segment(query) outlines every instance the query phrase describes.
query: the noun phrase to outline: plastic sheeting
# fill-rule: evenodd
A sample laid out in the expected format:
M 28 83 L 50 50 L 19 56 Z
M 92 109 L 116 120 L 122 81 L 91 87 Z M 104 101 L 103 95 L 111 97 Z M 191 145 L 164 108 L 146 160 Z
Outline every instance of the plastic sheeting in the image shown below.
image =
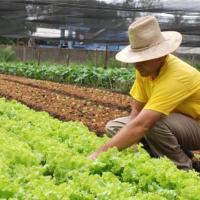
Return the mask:
M 188 1 L 184 0 L 1 0 L 0 7 L 0 36 L 18 37 L 53 38 L 57 38 L 77 41 L 101 43 L 126 44 L 128 43 L 127 32 L 128 25 L 138 17 L 146 15 L 155 15 L 158 19 L 161 25 L 162 30 L 173 30 L 181 32 L 184 36 L 183 46 L 189 46 L 193 47 L 200 46 L 200 0 L 192 0 Z M 38 32 L 39 28 L 49 28 L 49 31 L 42 35 Z M 50 32 L 51 29 L 63 30 L 59 32 L 61 33 L 54 36 Z

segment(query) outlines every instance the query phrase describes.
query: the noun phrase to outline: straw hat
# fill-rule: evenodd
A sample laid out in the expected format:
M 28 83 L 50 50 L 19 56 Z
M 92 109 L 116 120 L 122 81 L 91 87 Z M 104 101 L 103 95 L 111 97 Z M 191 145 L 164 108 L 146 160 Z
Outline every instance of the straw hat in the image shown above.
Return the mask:
M 122 50 L 116 55 L 116 59 L 122 62 L 129 63 L 134 63 L 153 59 L 161 57 L 173 52 L 174 51 L 180 46 L 182 40 L 182 36 L 179 32 L 171 31 L 161 32 L 158 22 L 154 16 L 145 16 L 147 17 L 142 17 L 137 20 L 129 26 L 128 31 L 128 33 L 130 45 L 126 47 Z

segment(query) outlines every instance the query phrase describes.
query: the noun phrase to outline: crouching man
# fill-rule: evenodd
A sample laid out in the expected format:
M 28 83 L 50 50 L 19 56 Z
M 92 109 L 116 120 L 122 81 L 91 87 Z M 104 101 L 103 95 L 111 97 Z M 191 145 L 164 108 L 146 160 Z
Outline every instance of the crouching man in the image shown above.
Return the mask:
M 172 31 L 161 32 L 159 25 L 155 17 L 151 16 L 147 16 L 138 19 L 129 26 L 128 32 L 130 44 L 116 55 L 116 59 L 122 62 L 129 63 L 133 63 L 136 70 L 136 79 L 130 93 L 134 100 L 131 115 L 127 117 L 119 118 L 109 122 L 106 127 L 109 134 L 113 136 L 108 142 L 102 146 L 89 156 L 90 159 L 94 160 L 103 152 L 114 146 L 121 150 L 139 142 L 141 139 L 145 140 L 151 152 L 154 157 L 166 156 L 174 162 L 178 168 L 187 170 L 193 167 L 199 170 L 197 165 L 192 162 L 192 154 L 188 153 L 192 150 L 200 150 L 200 72 L 172 54 L 181 44 L 182 37 L 180 33 Z

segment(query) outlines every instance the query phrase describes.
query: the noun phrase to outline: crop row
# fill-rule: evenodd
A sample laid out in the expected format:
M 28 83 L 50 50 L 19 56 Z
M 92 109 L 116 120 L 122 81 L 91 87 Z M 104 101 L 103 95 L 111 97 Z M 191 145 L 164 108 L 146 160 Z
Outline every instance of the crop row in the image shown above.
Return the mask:
M 99 87 L 121 92 L 128 93 L 132 84 L 134 80 L 134 70 L 125 68 L 110 68 L 106 69 L 97 67 L 91 67 L 80 65 L 72 65 L 68 67 L 64 66 L 54 65 L 46 65 L 44 64 L 39 66 L 35 64 L 31 63 L 0 63 L 0 73 L 22 76 L 42 80 L 48 80 L 58 82 L 70 83 L 89 86 L 92 87 Z
M 120 152 L 113 148 L 102 154 L 95 162 L 86 159 L 87 155 L 94 151 L 98 147 L 107 141 L 106 137 L 99 138 L 89 132 L 88 129 L 78 122 L 62 122 L 52 118 L 46 112 L 35 112 L 22 105 L 14 101 L 10 102 L 0 99 L 0 150 L 1 154 L 0 159 L 0 198 L 12 200 L 33 200 L 33 199 L 46 200 L 130 200 L 199 200 L 200 180 L 194 171 L 187 172 L 178 170 L 175 165 L 165 158 L 157 159 L 152 159 L 143 149 L 139 148 L 139 151 L 134 153 L 132 149 L 128 149 Z

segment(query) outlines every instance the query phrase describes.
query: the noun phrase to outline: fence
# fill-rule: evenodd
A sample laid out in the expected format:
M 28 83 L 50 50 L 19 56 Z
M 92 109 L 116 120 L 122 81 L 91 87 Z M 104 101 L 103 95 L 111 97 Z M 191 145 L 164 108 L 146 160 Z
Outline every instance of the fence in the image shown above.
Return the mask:
M 68 65 L 71 63 L 85 63 L 87 62 L 94 65 L 95 66 L 100 66 L 105 67 L 110 66 L 110 62 L 112 61 L 112 66 L 127 66 L 127 64 L 125 64 L 115 61 L 114 63 L 114 59 L 115 53 L 107 51 L 91 50 L 70 49 L 58 48 L 45 48 L 21 46 L 12 46 L 12 48 L 16 53 L 18 61 L 19 60 L 24 62 L 27 61 L 36 61 L 39 65 L 41 61 L 42 62 L 48 62 L 61 64 Z M 184 51 L 177 51 L 177 55 L 188 62 L 194 65 L 200 62 L 200 54 L 191 53 L 189 54 L 184 53 Z M 5 45 L 0 45 L 0 50 L 6 47 Z
M 41 61 L 42 62 L 49 62 L 68 65 L 71 63 L 79 63 L 88 62 L 92 63 L 97 66 L 101 65 L 102 66 L 106 67 L 111 59 L 115 59 L 114 58 L 115 53 L 107 51 L 91 50 L 70 49 L 58 48 L 45 48 L 21 46 L 12 46 L 12 48 L 16 53 L 17 59 L 24 62 L 27 61 L 34 61 L 38 62 L 39 65 Z M 5 45 L 0 45 L 0 49 L 2 49 L 6 47 Z

